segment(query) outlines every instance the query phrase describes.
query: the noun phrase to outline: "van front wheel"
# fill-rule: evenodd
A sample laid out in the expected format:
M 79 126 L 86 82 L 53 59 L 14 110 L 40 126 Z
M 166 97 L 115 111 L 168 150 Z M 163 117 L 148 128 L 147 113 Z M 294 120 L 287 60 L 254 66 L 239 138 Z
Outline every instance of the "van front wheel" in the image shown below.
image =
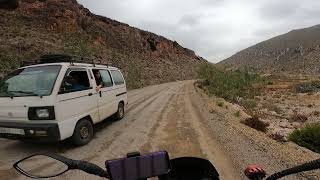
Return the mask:
M 118 121 L 119 120 L 123 119 L 124 115 L 124 105 L 121 101 L 118 106 L 118 110 L 115 115 L 115 117 Z
M 88 144 L 92 139 L 93 137 L 93 128 L 92 124 L 89 120 L 85 119 L 83 119 L 79 121 L 76 126 L 72 137 L 72 140 L 75 145 L 80 146 Z

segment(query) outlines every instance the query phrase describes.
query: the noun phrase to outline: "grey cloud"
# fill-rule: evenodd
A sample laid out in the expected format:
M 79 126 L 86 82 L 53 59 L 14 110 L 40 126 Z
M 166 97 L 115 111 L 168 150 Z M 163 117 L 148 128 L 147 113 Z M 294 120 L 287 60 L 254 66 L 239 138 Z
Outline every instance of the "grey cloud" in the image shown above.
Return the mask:
M 180 19 L 179 24 L 185 25 L 183 24 L 189 25 L 191 26 L 196 25 L 200 23 L 200 20 L 201 16 L 199 15 L 185 15 Z
M 285 18 L 289 18 L 292 16 L 294 16 L 301 7 L 301 4 L 294 0 L 282 0 L 280 1 L 270 1 L 262 5 L 260 9 L 260 14 L 263 19 L 270 20 L 281 20 Z
M 177 42 L 183 46 L 194 50 L 198 55 L 202 56 L 210 61 L 215 62 L 222 60 L 247 47 L 277 35 L 285 33 L 291 30 L 315 25 L 319 23 L 318 17 L 320 16 L 320 1 L 308 0 L 261 0 L 257 1 L 249 0 L 200 0 L 196 1 L 192 0 L 120 0 L 77 0 L 82 4 L 93 12 L 128 24 L 166 37 Z

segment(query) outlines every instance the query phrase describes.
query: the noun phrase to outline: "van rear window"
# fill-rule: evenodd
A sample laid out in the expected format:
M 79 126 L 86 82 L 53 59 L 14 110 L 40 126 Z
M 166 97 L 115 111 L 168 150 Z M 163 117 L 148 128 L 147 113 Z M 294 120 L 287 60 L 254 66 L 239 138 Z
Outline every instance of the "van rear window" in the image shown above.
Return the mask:
M 111 72 L 115 85 L 120 85 L 124 84 L 124 79 L 121 73 L 119 72 L 121 71 L 113 70 Z

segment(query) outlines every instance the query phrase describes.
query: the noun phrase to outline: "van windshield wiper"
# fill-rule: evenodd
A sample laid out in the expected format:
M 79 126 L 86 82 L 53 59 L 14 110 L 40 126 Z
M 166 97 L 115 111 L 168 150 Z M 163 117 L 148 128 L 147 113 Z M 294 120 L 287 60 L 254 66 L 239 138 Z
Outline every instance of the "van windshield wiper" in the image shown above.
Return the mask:
M 10 93 L 20 93 L 29 95 L 34 96 L 41 96 L 33 92 L 29 91 L 7 91 Z

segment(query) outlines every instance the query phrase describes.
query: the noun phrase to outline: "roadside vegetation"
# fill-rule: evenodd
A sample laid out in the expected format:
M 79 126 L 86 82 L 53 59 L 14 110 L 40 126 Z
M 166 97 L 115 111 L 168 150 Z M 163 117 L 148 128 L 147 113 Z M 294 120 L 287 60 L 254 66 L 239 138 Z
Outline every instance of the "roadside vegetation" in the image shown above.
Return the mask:
M 301 93 L 313 93 L 320 92 L 320 82 L 319 80 L 317 81 L 313 81 L 300 84 L 296 85 L 296 87 L 295 88 L 296 92 Z
M 199 74 L 199 79 L 201 79 L 199 82 L 201 88 L 203 88 L 208 94 L 223 98 L 231 102 L 236 103 L 242 106 L 247 110 L 249 114 L 255 114 L 254 109 L 256 108 L 257 104 L 254 97 L 261 94 L 261 90 L 265 83 L 265 79 L 254 73 L 246 69 L 240 70 L 229 70 L 224 67 L 219 67 L 215 65 L 211 64 L 205 64 L 200 67 Z M 218 102 L 217 106 L 223 106 L 222 102 Z
M 246 98 L 250 99 L 259 94 L 260 90 L 259 91 L 262 78 L 256 74 L 251 72 L 247 70 L 234 70 L 236 71 L 229 70 L 225 69 L 227 68 L 218 67 L 212 64 L 204 64 L 200 67 L 199 74 L 199 78 L 203 80 L 199 84 L 207 91 L 209 95 L 213 95 L 224 98 L 229 101 L 235 102 L 239 102 L 240 98 Z
M 317 100 L 320 96 L 316 94 L 320 91 L 320 81 L 311 81 L 307 79 L 286 79 L 286 77 L 262 77 L 246 69 L 238 70 L 232 70 L 214 65 L 210 64 L 205 64 L 200 67 L 198 86 L 203 89 L 208 95 L 220 97 L 230 102 L 242 106 L 245 112 L 251 116 L 249 118 L 241 119 L 240 122 L 250 127 L 267 134 L 270 137 L 280 142 L 292 141 L 299 145 L 307 148 L 315 152 L 320 153 L 320 121 L 317 120 L 320 115 L 318 108 L 320 104 Z M 220 107 L 224 106 L 223 100 L 217 100 L 216 105 Z M 242 116 L 239 110 L 232 114 L 238 118 Z M 317 122 L 313 124 L 309 124 L 309 122 Z
M 300 129 L 297 129 L 290 134 L 289 139 L 290 140 L 301 146 L 305 147 L 315 152 L 320 153 L 320 123 L 315 123 L 313 124 L 309 124 L 304 127 Z
M 20 60 L 19 60 L 20 58 L 14 55 L 12 55 L 0 54 L 0 76 L 1 78 L 4 74 L 8 73 L 17 68 L 20 66 Z
M 258 115 L 254 115 L 250 118 L 245 119 L 242 123 L 250 127 L 262 132 L 266 133 L 267 131 L 267 129 L 269 125 L 269 123 L 267 123 L 261 120 Z
M 246 69 L 240 70 L 228 70 L 227 68 L 221 67 L 211 64 L 205 64 L 200 67 L 199 74 L 198 72 L 200 80 L 198 84 L 203 89 L 210 95 L 221 97 L 230 102 L 239 104 L 245 108 L 248 114 L 249 114 L 253 117 L 241 122 L 249 126 L 262 132 L 266 132 L 269 124 L 261 121 L 255 110 L 257 103 L 254 97 L 260 95 L 262 88 L 266 83 L 265 79 L 254 73 Z M 223 107 L 223 100 L 216 103 L 218 106 Z M 240 110 L 234 114 L 236 117 L 240 117 Z

